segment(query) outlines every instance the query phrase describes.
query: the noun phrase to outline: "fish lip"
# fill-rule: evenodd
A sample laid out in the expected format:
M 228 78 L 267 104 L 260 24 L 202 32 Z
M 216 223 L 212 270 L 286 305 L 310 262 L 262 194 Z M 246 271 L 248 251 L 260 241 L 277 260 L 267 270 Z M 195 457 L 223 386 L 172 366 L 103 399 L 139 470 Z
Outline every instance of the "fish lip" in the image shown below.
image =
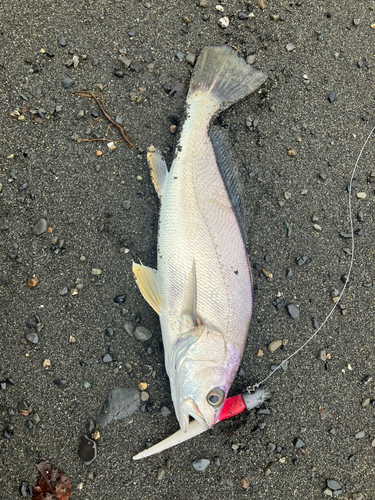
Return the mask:
M 178 415 L 178 419 L 180 424 L 181 429 L 186 433 L 189 422 L 189 415 L 196 420 L 197 420 L 201 427 L 205 430 L 207 430 L 215 424 L 210 425 L 206 422 L 194 400 L 190 398 L 182 400 L 180 407 L 180 415 Z

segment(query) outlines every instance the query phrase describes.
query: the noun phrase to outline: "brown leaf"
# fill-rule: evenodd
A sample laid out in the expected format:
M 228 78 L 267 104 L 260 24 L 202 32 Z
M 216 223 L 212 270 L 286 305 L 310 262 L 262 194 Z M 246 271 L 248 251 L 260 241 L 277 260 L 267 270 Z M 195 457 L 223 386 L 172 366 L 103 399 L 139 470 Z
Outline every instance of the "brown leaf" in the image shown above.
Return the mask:
M 38 464 L 37 467 L 39 474 L 36 485 L 33 490 L 33 495 L 32 500 L 70 500 L 72 493 L 72 489 L 71 484 L 67 476 L 61 472 L 47 460 Z

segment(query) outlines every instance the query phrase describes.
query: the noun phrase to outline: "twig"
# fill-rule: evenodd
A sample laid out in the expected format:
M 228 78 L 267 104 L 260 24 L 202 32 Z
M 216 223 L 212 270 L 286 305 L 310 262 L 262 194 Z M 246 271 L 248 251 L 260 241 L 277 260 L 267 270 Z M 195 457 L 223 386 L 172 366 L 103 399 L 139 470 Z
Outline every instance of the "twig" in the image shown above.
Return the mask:
M 81 90 L 73 93 L 73 95 L 75 95 L 83 97 L 92 98 L 97 104 L 100 110 L 106 119 L 119 130 L 125 142 L 131 147 L 133 147 L 133 145 L 128 138 L 123 128 L 113 120 L 112 119 L 106 112 L 103 107 L 103 106 L 97 98 L 92 92 L 83 90 Z M 103 101 L 103 96 L 101 96 L 102 98 L 102 103 Z

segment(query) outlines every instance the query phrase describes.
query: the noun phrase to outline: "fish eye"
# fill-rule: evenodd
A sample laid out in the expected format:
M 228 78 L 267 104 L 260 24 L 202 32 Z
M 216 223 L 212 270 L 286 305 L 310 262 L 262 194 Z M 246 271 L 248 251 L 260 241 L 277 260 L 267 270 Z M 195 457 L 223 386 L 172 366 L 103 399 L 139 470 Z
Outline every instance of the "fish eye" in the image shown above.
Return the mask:
M 221 405 L 223 402 L 225 394 L 223 390 L 218 387 L 213 389 L 208 393 L 207 398 L 208 403 L 213 407 L 217 407 Z

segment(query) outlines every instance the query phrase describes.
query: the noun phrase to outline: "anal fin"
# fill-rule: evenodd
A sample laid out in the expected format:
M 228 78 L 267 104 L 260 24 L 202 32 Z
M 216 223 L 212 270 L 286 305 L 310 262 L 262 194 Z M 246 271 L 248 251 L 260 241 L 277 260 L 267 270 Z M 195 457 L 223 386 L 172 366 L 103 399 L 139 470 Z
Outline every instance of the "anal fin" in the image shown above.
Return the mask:
M 150 169 L 152 179 L 154 186 L 159 198 L 161 197 L 168 173 L 167 165 L 162 157 L 161 153 L 157 150 L 151 145 L 148 149 L 147 158 Z
M 150 306 L 154 309 L 156 313 L 160 315 L 162 307 L 161 291 L 160 286 L 159 276 L 157 271 L 149 267 L 139 264 L 133 262 L 133 272 L 136 279 L 137 284 L 141 293 Z

